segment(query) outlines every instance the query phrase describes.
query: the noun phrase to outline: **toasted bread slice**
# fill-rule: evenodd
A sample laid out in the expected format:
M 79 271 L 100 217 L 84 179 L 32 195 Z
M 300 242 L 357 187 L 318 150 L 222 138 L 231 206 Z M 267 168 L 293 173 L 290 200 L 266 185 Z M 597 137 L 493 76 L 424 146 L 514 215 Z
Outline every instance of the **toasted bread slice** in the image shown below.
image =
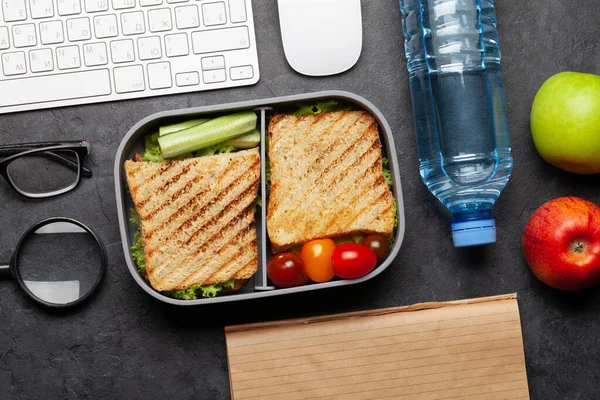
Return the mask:
M 268 151 L 271 173 L 271 190 L 267 211 L 267 227 L 274 254 L 314 239 L 338 236 L 360 232 L 367 233 L 377 233 L 390 237 L 394 229 L 393 196 L 383 176 L 381 145 L 377 123 L 369 113 L 360 111 L 327 113 L 297 117 L 277 114 L 271 121 L 268 129 L 269 147 Z
M 159 163 L 126 161 L 125 166 L 126 177 L 134 204 L 140 218 L 147 274 L 152 287 L 159 291 L 188 288 L 193 285 L 204 285 L 224 282 L 232 278 L 243 280 L 249 278 L 256 272 L 258 265 L 257 241 L 253 206 L 258 192 L 260 169 L 260 158 L 257 148 L 228 154 Z

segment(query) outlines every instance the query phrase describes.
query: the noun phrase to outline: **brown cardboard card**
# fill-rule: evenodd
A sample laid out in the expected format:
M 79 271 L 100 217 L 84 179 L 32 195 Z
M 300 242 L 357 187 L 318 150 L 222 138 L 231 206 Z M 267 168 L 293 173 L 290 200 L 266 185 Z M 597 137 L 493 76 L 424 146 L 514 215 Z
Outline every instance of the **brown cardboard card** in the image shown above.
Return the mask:
M 440 303 L 427 303 L 410 306 L 303 319 L 226 327 L 226 336 L 232 400 L 270 400 L 333 399 L 342 400 L 391 399 L 403 400 L 442 399 L 529 399 L 520 318 L 515 294 L 475 299 Z

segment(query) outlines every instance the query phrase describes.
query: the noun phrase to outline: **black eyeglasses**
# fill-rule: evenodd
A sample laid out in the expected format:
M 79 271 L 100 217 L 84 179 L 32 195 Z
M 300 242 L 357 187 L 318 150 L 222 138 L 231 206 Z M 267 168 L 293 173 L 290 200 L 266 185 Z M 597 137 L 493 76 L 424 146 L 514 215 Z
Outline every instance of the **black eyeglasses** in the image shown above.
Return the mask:
M 90 178 L 92 174 L 91 170 L 83 166 L 83 161 L 90 153 L 90 144 L 86 141 L 70 141 L 66 142 L 49 142 L 6 145 L 0 145 L 0 174 L 8 183 L 13 190 L 24 197 L 35 199 L 54 197 L 68 192 L 76 188 L 81 181 L 82 177 Z

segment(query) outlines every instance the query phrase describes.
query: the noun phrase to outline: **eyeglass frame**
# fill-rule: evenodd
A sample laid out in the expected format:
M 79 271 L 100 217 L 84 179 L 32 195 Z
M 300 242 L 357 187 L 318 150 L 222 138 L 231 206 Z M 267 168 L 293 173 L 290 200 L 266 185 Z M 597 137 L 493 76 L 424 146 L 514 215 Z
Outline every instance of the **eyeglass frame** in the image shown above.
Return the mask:
M 75 189 L 81 183 L 82 177 L 90 178 L 93 172 L 83 165 L 84 160 L 90 153 L 90 142 L 83 141 L 45 142 L 4 145 L 0 145 L 0 158 L 7 157 L 0 161 L 0 174 L 6 181 L 12 190 L 24 197 L 30 199 L 44 199 L 58 196 L 69 192 Z M 17 159 L 27 155 L 36 153 L 40 153 L 78 173 L 75 182 L 65 188 L 46 193 L 39 194 L 26 192 L 18 188 L 14 183 L 8 172 L 8 167 L 10 163 Z M 77 157 L 76 161 L 51 152 L 53 150 L 69 150 L 74 152 Z

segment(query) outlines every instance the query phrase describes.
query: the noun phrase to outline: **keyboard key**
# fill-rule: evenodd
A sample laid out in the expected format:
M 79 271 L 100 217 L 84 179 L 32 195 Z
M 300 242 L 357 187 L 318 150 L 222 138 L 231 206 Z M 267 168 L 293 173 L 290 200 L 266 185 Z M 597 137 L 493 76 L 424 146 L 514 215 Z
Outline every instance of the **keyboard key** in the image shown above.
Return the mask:
M 203 71 L 203 79 L 204 83 L 208 84 L 213 83 L 224 82 L 226 79 L 226 73 L 224 69 L 220 70 Z
M 159 89 L 170 88 L 172 85 L 171 67 L 169 62 L 162 62 L 160 63 L 152 63 L 147 65 L 148 73 L 148 80 L 150 89 Z
M 112 0 L 113 9 L 117 10 L 124 9 L 134 8 L 135 6 L 135 0 Z
M 81 62 L 79 52 L 79 46 L 65 46 L 63 47 L 58 47 L 56 50 L 57 64 L 59 69 L 63 70 L 77 68 L 81 67 Z
M 246 66 L 244 66 L 234 67 L 230 68 L 230 78 L 233 80 L 238 80 L 249 79 L 253 78 L 253 67 L 250 65 Z
M 4 16 L 4 21 L 7 22 L 21 21 L 26 19 L 27 17 L 26 7 L 25 0 L 1 0 L 2 7 L 2 11 Z
M 146 32 L 145 23 L 145 17 L 143 11 L 135 11 L 121 14 L 121 19 L 122 33 L 125 35 L 131 35 L 142 34 Z
M 0 50 L 9 48 L 9 42 L 10 44 L 9 37 L 9 32 L 7 27 L 1 26 L 0 27 Z
M 3 71 L 4 75 L 8 76 L 25 74 L 27 71 L 25 56 L 25 52 L 13 52 L 11 53 L 6 53 L 2 54 L 2 63 Z M 11 93 L 12 96 L 12 92 L 0 92 L 1 93 Z M 11 97 L 9 96 L 0 96 L 1 97 Z
M 97 12 L 106 11 L 109 9 L 108 0 L 84 0 L 86 12 L 91 13 Z
M 14 46 L 18 48 L 25 47 L 29 47 L 37 45 L 37 40 L 35 28 L 35 24 L 23 24 L 21 25 L 14 25 L 12 28 L 13 36 L 13 40 Z
M 62 43 L 64 40 L 64 33 L 63 28 L 62 21 L 49 21 L 47 22 L 42 22 L 39 24 L 41 43 L 45 45 L 52 44 Z
M 141 6 L 151 6 L 160 5 L 162 4 L 162 0 L 139 0 L 140 7 Z
M 85 17 L 82 18 L 68 19 L 66 24 L 67 26 L 67 36 L 69 40 L 73 42 L 76 41 L 88 40 L 91 39 L 91 31 L 89 18 Z
M 188 40 L 186 33 L 181 33 L 177 34 L 165 35 L 165 41 L 166 55 L 169 57 L 173 57 L 184 56 L 189 54 Z
M 186 86 L 190 86 L 199 84 L 199 76 L 197 72 L 187 72 L 185 73 L 180 73 L 176 75 L 176 82 L 177 86 L 183 87 Z
M 118 27 L 117 16 L 114 14 L 103 15 L 95 16 L 93 20 L 94 24 L 95 35 L 98 39 L 114 37 L 118 36 Z
M 62 16 L 73 15 L 81 13 L 81 5 L 80 0 L 58 0 L 58 14 Z
M 112 62 L 116 64 L 119 63 L 131 62 L 135 60 L 134 53 L 134 45 L 133 40 L 130 39 L 113 41 L 110 43 Z
M 202 9 L 204 25 L 209 26 L 226 24 L 227 20 L 226 17 L 225 2 L 219 2 L 217 3 L 210 3 L 202 5 Z
M 192 39 L 193 51 L 197 54 L 249 48 L 250 47 L 249 40 L 249 34 L 247 26 L 221 29 L 192 32 Z
M 176 3 L 180 3 L 187 2 L 190 0 L 167 0 L 167 3 L 171 4 Z
M 194 4 L 195 5 L 176 7 L 175 12 L 176 25 L 178 29 L 194 28 L 200 26 L 199 17 L 198 7 Z
M 48 72 L 54 70 L 53 58 L 51 49 L 40 49 L 38 50 L 32 50 L 29 52 L 30 66 L 31 71 L 35 73 L 42 72 Z
M 146 90 L 145 89 L 144 73 L 142 65 L 133 65 L 135 66 L 120 67 L 113 69 L 115 84 L 115 89 L 117 93 L 126 93 Z
M 29 0 L 30 8 L 30 12 L 33 19 L 45 18 L 54 17 L 54 8 L 52 0 Z
M 108 57 L 107 52 L 106 45 L 105 42 L 86 44 L 83 47 L 84 61 L 86 66 L 91 67 L 93 66 L 106 65 L 108 61 Z
M 235 23 L 246 22 L 247 18 L 245 3 L 245 0 L 229 0 L 230 18 L 231 22 Z
M 223 56 L 216 56 L 214 57 L 204 57 L 201 61 L 203 70 L 225 69 L 225 60 Z
M 171 10 L 167 8 L 161 9 L 153 9 L 148 12 L 148 18 L 150 30 L 152 32 L 156 32 L 167 31 L 172 30 Z
M 140 60 L 148 60 L 162 58 L 161 41 L 159 36 L 153 36 L 149 37 L 139 38 L 137 42 L 138 44 L 138 52 Z
M 76 72 L 64 74 L 40 76 L 15 80 L 10 80 L 0 81 L 0 93 L 11 93 L 11 96 L 0 96 L 0 107 L 62 100 L 107 95 L 111 94 L 111 89 L 108 69 L 92 71 Z M 39 89 L 44 87 L 44 91 Z

